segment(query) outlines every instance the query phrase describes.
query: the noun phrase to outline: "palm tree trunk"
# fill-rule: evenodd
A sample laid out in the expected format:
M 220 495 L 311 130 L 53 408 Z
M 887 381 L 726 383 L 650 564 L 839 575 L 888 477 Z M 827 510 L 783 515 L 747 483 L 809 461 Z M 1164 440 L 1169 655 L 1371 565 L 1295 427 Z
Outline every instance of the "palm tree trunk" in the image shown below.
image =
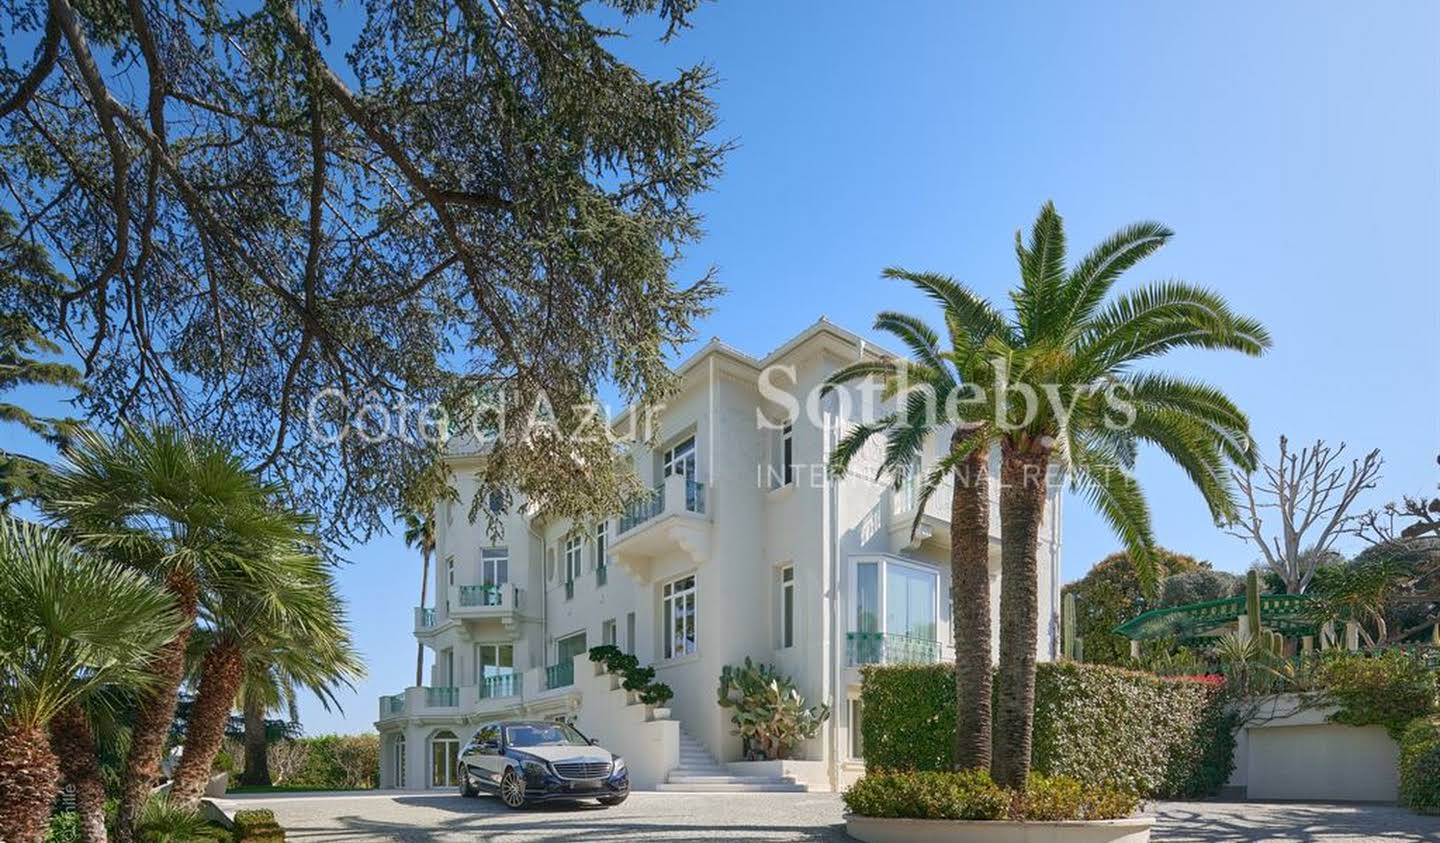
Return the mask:
M 1022 787 L 1030 769 L 1035 687 L 1035 674 L 1038 634 L 1037 540 L 1047 497 L 1048 451 L 1034 445 L 1019 451 L 1007 442 L 1002 459 L 1000 506 L 1002 537 L 1002 579 L 1001 584 L 998 689 L 998 709 L 995 726 L 992 774 L 998 785 Z
M 9 843 L 40 843 L 46 831 L 49 814 L 58 791 L 58 763 L 43 727 L 3 723 L 0 727 L 0 839 Z
M 246 697 L 244 705 L 245 754 L 244 769 L 240 780 L 243 784 L 253 786 L 268 786 L 272 784 L 268 766 L 268 755 L 267 726 L 265 718 L 266 710 L 258 695 Z
M 199 686 L 186 727 L 184 750 L 169 796 L 172 804 L 192 808 L 198 805 L 211 774 L 213 761 L 223 742 L 224 731 L 238 691 L 244 679 L 244 664 L 240 648 L 234 641 L 222 641 L 211 648 L 204 658 Z
M 104 843 L 108 840 L 104 808 L 106 796 L 104 786 L 99 776 L 100 768 L 95 749 L 95 744 L 88 716 L 81 706 L 73 704 L 61 712 L 51 724 L 51 743 L 64 777 L 74 788 L 77 812 L 81 821 L 81 840 L 85 843 Z
M 989 553 L 989 499 L 986 472 L 989 457 L 983 449 L 978 449 L 954 472 L 951 514 L 951 575 L 952 629 L 955 652 L 955 681 L 957 705 L 956 733 L 954 739 L 954 764 L 957 769 L 989 768 L 991 760 L 992 633 L 988 561 Z M 958 431 L 952 438 L 952 448 L 962 447 L 964 439 Z
M 427 599 L 428 580 L 431 554 L 428 548 L 422 550 L 422 578 L 419 607 L 423 610 Z M 417 640 L 416 672 L 415 687 L 423 686 L 423 667 L 424 645 Z
M 159 650 L 150 665 L 156 682 L 141 698 L 131 730 L 131 737 L 116 824 L 117 843 L 132 843 L 135 839 L 135 824 L 159 774 L 162 756 L 173 723 L 178 691 L 184 676 L 186 650 L 197 612 L 198 584 L 191 574 L 176 572 L 166 576 L 166 586 L 176 598 L 178 611 L 192 622 L 171 642 Z

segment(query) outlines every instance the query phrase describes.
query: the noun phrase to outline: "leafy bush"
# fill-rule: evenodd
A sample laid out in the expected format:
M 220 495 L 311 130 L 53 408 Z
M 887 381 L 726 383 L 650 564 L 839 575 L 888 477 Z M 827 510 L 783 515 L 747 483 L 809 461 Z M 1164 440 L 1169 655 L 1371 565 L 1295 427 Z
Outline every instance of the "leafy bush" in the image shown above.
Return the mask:
M 1132 794 L 1111 786 L 1087 786 L 1070 777 L 1032 774 L 1023 790 L 1010 790 L 996 785 L 985 770 L 960 771 L 870 771 L 842 795 L 847 807 L 853 813 L 864 816 L 899 818 L 966 820 L 1053 821 L 1116 819 L 1131 816 L 1139 806 L 1139 799 Z
M 374 734 L 359 735 L 330 735 L 280 742 L 269 747 L 269 760 L 274 783 L 292 787 L 341 790 L 368 789 L 378 787 L 379 753 L 379 736 Z
M 195 843 L 224 840 L 226 836 L 224 831 L 208 822 L 196 809 L 182 807 L 172 803 L 165 796 L 154 796 L 147 801 L 142 810 L 136 826 L 137 838 L 140 843 Z
M 83 839 L 82 825 L 79 814 L 73 811 L 63 811 L 52 815 L 43 843 L 82 843 Z
M 613 645 L 600 645 L 589 649 L 589 660 L 594 663 L 602 663 L 607 672 L 622 676 L 622 686 L 626 691 L 636 692 L 641 703 L 647 705 L 662 706 L 673 698 L 673 691 L 667 684 L 654 682 L 655 670 L 651 667 L 641 667 L 637 658 L 633 655 L 625 653 Z
M 238 810 L 233 818 L 233 843 L 283 843 L 285 837 L 283 828 L 277 822 L 272 811 L 263 809 Z
M 1440 717 L 1418 718 L 1409 725 L 1400 740 L 1399 773 L 1399 800 L 1401 804 L 1423 813 L 1440 813 Z
M 1124 552 L 1109 556 L 1094 565 L 1085 577 L 1064 587 L 1063 593 L 1076 595 L 1076 636 L 1083 639 L 1084 661 L 1091 663 L 1126 665 L 1130 662 L 1130 641 L 1112 632 L 1114 627 L 1160 604 L 1156 601 L 1147 600 L 1134 565 Z M 1209 568 L 1209 564 L 1185 555 L 1157 548 L 1157 575 L 1162 578 Z
M 234 774 L 237 769 L 237 765 L 232 755 L 227 751 L 223 749 L 216 753 L 212 762 L 212 771 L 216 773 L 224 772 Z
M 1165 578 L 1160 585 L 1160 607 L 1170 607 L 1237 596 L 1245 592 L 1245 578 L 1228 572 L 1202 568 L 1175 574 Z
M 1221 788 L 1233 767 L 1235 718 L 1227 709 L 1222 685 L 1188 678 L 1165 678 L 1106 666 L 1063 662 L 1038 665 L 1032 763 L 1036 772 L 1073 777 L 1088 785 L 1112 785 L 1147 797 L 1168 798 L 1204 796 Z M 878 768 L 948 770 L 952 763 L 952 735 L 955 727 L 953 666 L 941 665 L 868 666 L 863 672 L 863 744 L 867 765 Z
M 732 720 L 747 749 L 747 757 L 753 760 L 784 759 L 795 746 L 816 736 L 821 725 L 830 715 L 829 707 L 823 704 L 807 709 L 804 699 L 789 677 L 778 674 L 769 665 L 755 664 L 748 656 L 741 666 L 724 666 L 719 680 L 717 703 L 723 708 L 734 708 Z
M 1392 649 L 1373 654 L 1327 651 L 1318 662 L 1314 680 L 1322 690 L 1323 701 L 1340 707 L 1330 718 L 1334 722 L 1355 726 L 1380 725 L 1396 740 L 1400 740 L 1412 721 L 1437 709 L 1437 674 L 1419 654 L 1404 650 Z

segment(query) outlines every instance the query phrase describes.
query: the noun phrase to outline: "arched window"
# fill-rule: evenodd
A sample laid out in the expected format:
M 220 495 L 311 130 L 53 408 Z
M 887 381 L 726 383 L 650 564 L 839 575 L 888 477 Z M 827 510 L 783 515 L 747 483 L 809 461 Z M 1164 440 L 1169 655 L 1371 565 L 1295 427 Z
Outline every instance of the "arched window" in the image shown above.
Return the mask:
M 449 730 L 443 730 L 434 734 L 430 740 L 431 777 L 430 781 L 431 787 L 451 787 L 457 784 L 457 767 L 460 742 L 457 736 Z
M 393 786 L 397 788 L 406 788 L 406 740 L 404 734 L 397 734 L 394 738 L 392 746 L 392 756 Z

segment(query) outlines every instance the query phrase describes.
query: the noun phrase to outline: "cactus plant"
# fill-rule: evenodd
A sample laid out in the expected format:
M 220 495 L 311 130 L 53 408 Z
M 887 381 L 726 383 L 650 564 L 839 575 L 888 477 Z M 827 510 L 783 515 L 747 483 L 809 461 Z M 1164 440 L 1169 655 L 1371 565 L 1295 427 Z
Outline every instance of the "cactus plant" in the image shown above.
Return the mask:
M 1064 658 L 1075 661 L 1079 660 L 1076 648 L 1075 630 L 1076 626 L 1076 600 L 1073 592 L 1067 592 L 1063 597 L 1061 618 L 1062 622 L 1062 654 Z
M 724 666 L 720 677 L 717 702 L 721 707 L 735 709 L 732 720 L 736 727 L 734 732 L 745 741 L 747 758 L 751 760 L 783 760 L 795 746 L 816 736 L 821 725 L 830 715 L 829 707 L 823 704 L 807 708 L 804 699 L 789 677 L 778 674 L 769 665 L 755 664 L 748 656 L 742 666 Z
M 1253 569 L 1248 572 L 1246 582 L 1246 608 L 1249 634 L 1253 638 L 1258 637 L 1262 628 L 1261 619 L 1259 580 L 1259 573 Z

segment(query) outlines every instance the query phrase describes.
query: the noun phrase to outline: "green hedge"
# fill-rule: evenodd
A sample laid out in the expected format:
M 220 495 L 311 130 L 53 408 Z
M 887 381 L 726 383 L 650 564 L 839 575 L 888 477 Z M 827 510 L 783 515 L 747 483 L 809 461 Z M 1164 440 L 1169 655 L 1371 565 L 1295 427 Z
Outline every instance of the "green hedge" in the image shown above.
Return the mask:
M 1440 717 L 1415 719 L 1405 731 L 1400 741 L 1399 772 L 1399 800 L 1401 804 L 1423 813 L 1440 813 Z
M 273 812 L 267 809 L 238 810 L 233 818 L 233 843 L 284 843 L 285 832 L 275 819 Z
M 1197 797 L 1210 794 L 1222 787 L 1233 767 L 1235 719 L 1227 713 L 1219 687 L 1203 681 L 1165 678 L 1106 666 L 1061 662 L 1040 664 L 1037 669 L 1036 710 L 1032 765 L 1037 772 L 1072 777 L 1088 783 L 1113 785 L 1155 798 Z M 951 768 L 955 697 L 952 665 L 870 666 L 863 671 L 863 744 L 867 765 L 873 768 L 943 770 Z
M 1087 786 L 1073 778 L 1032 773 L 1023 789 L 1006 789 L 995 784 L 985 770 L 923 771 L 869 771 L 842 795 L 848 810 L 861 816 L 920 819 L 1037 821 L 1044 822 L 1117 819 L 1131 816 L 1140 805 L 1136 795 L 1111 786 Z

